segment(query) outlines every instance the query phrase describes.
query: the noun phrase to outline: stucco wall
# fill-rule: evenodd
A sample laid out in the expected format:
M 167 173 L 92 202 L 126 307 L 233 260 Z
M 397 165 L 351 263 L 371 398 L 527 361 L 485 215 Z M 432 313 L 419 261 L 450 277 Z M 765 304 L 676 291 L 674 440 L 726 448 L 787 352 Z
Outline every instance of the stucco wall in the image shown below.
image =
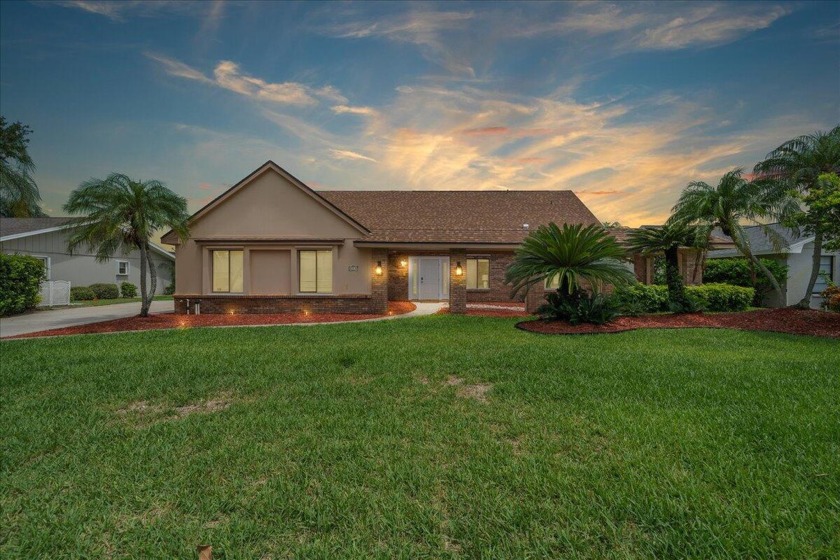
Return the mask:
M 267 286 L 276 286 L 281 293 L 289 285 L 291 295 L 298 294 L 298 251 L 306 249 L 331 249 L 333 253 L 333 295 L 371 294 L 372 259 L 370 250 L 356 248 L 352 241 L 362 236 L 358 229 L 271 169 L 268 169 L 193 222 L 191 228 L 190 239 L 176 248 L 177 285 L 176 294 L 186 296 L 211 294 L 211 273 L 210 251 L 217 249 L 243 250 L 245 274 L 243 295 L 251 295 L 252 288 L 264 296 Z M 251 278 L 250 252 L 265 249 L 289 251 L 289 268 L 281 267 L 276 272 L 284 277 L 276 282 Z
M 130 282 L 140 287 L 140 255 L 138 251 L 133 251 L 128 256 L 118 255 L 106 262 L 97 262 L 95 258 L 88 250 L 79 248 L 73 255 L 67 254 L 67 234 L 63 232 L 53 232 L 2 242 L 2 252 L 9 254 L 17 253 L 41 257 L 50 257 L 50 280 L 69 280 L 72 286 L 86 286 L 96 283 L 111 283 Z M 153 251 L 151 255 L 157 271 L 157 293 L 162 293 L 171 282 L 170 268 L 173 261 Z M 130 261 L 129 274 L 125 276 L 117 276 L 117 262 L 120 260 Z

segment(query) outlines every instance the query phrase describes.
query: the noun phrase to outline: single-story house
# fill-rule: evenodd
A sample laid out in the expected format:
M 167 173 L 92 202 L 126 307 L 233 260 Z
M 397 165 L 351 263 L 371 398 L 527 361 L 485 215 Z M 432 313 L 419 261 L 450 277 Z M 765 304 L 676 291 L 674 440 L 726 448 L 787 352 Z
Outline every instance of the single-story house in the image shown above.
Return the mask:
M 113 283 L 130 282 L 140 287 L 140 254 L 137 250 L 125 255 L 118 254 L 104 262 L 98 262 L 93 254 L 83 246 L 72 253 L 68 251 L 68 234 L 64 227 L 69 218 L 53 217 L 41 218 L 0 218 L 0 251 L 6 254 L 23 254 L 39 258 L 45 263 L 46 280 L 58 280 L 69 281 L 72 286 L 88 286 L 95 283 Z M 172 281 L 172 272 L 174 268 L 174 255 L 162 247 L 152 243 L 151 259 L 155 263 L 158 278 L 157 285 L 157 292 L 161 294 Z
M 570 191 L 315 191 L 270 160 L 194 214 L 190 220 L 190 238 L 183 243 L 170 231 L 161 240 L 176 246 L 176 313 L 242 313 L 299 312 L 385 313 L 388 300 L 449 301 L 451 313 L 465 312 L 467 302 L 510 301 L 510 288 L 504 284 L 505 269 L 512 262 L 514 250 L 535 227 L 549 223 L 599 224 L 594 214 Z M 532 290 L 533 297 L 541 300 L 541 290 Z
M 812 270 L 813 262 L 814 236 L 796 233 L 776 222 L 767 226 L 779 235 L 781 247 L 776 247 L 762 226 L 750 226 L 745 228 L 747 240 L 753 253 L 757 256 L 779 261 L 788 266 L 788 277 L 781 285 L 785 295 L 782 302 L 776 301 L 773 294 L 769 294 L 763 304 L 770 306 L 788 306 L 797 304 L 805 294 Z M 837 283 L 840 279 L 840 251 L 822 251 L 820 258 L 820 275 L 817 280 L 811 300 L 811 308 L 819 308 L 824 300 L 819 294 L 826 288 L 828 281 Z M 709 252 L 707 258 L 727 258 L 744 256 L 736 249 Z

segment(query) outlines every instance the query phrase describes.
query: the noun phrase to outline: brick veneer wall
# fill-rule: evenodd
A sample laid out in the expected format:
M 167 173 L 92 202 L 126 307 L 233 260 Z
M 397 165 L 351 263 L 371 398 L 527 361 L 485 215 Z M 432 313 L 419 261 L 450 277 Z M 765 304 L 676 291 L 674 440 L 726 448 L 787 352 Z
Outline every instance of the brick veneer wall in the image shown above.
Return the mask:
M 387 250 L 381 249 L 375 249 L 372 253 L 372 266 L 376 267 L 377 263 L 381 261 L 382 269 L 382 275 L 378 276 L 374 271 L 371 276 L 371 307 L 375 309 L 374 313 L 386 313 L 389 296 L 389 279 L 390 275 Z
M 407 301 L 409 298 L 408 273 L 408 261 L 409 255 L 402 253 L 393 253 L 388 256 L 388 299 L 392 301 Z M 402 267 L 400 264 L 401 259 L 406 261 L 406 266 Z
M 449 288 L 450 304 L 449 309 L 451 314 L 461 314 L 466 313 L 467 296 L 466 283 L 466 252 L 462 250 L 452 250 L 450 253 L 450 284 Z M 461 264 L 462 272 L 461 276 L 456 274 L 458 264 Z
M 206 295 L 193 297 L 175 296 L 175 314 L 187 314 L 187 302 L 189 302 L 189 313 L 195 313 L 195 305 L 198 301 L 201 314 L 225 314 L 229 313 L 248 314 L 297 313 L 305 311 L 312 313 L 371 314 L 379 314 L 387 312 L 387 300 L 370 295 L 326 296 L 322 297 L 310 296 L 239 296 Z
M 523 298 L 520 296 L 514 299 L 510 298 L 511 287 L 504 283 L 505 275 L 507 267 L 513 262 L 514 258 L 513 252 L 499 252 L 495 253 L 490 253 L 478 254 L 468 253 L 467 258 L 489 258 L 490 262 L 490 284 L 488 290 L 467 290 L 467 302 L 507 302 L 514 301 L 521 302 Z

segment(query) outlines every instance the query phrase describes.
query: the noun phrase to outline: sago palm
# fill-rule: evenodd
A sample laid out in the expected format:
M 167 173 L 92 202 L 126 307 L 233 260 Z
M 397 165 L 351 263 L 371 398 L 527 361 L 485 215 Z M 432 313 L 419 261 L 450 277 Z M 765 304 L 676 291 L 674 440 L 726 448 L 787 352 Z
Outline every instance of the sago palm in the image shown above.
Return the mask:
M 708 239 L 708 229 L 692 226 L 678 222 L 669 222 L 662 226 L 654 227 L 650 226 L 637 229 L 628 234 L 628 246 L 631 251 L 646 255 L 664 253 L 666 265 L 666 281 L 672 309 L 679 312 L 693 310 L 693 306 L 687 297 L 679 266 L 679 248 L 684 247 L 703 247 L 706 243 L 704 239 Z
M 840 125 L 830 131 L 801 136 L 786 142 L 768 154 L 764 160 L 756 165 L 754 171 L 761 177 L 775 181 L 782 188 L 792 188 L 807 196 L 810 191 L 815 189 L 820 175 L 826 173 L 840 173 Z M 810 307 L 810 301 L 820 268 L 820 260 L 824 238 L 824 230 L 819 227 L 811 227 L 814 234 L 814 245 L 811 276 L 804 296 L 796 306 L 806 308 Z M 807 226 L 813 224 L 814 220 L 809 220 L 809 214 L 805 211 L 803 223 Z
M 587 226 L 563 224 L 562 228 L 551 222 L 530 233 L 516 251 L 514 261 L 507 269 L 505 280 L 513 288 L 513 296 L 522 291 L 527 292 L 534 285 L 540 283 L 550 284 L 558 280 L 558 294 L 572 294 L 581 289 L 581 284 L 585 283 L 597 290 L 604 284 L 621 285 L 632 283 L 635 279 L 633 274 L 621 261 L 625 256 L 624 250 L 600 224 Z
M 743 222 L 769 218 L 776 219 L 784 212 L 783 208 L 789 201 L 787 197 L 765 183 L 748 181 L 742 176 L 743 170 L 739 168 L 725 174 L 715 187 L 701 181 L 692 182 L 685 188 L 673 210 L 672 222 L 704 226 L 708 228 L 719 227 L 724 234 L 730 237 L 740 252 L 747 257 L 754 267 L 760 270 L 767 278 L 780 301 L 783 300 L 782 290 L 777 280 L 753 253 L 744 229 Z M 763 230 L 773 244 L 779 246 L 785 241 L 773 230 L 764 226 Z
M 162 228 L 170 228 L 184 240 L 188 235 L 187 222 L 188 218 L 186 200 L 173 192 L 157 181 L 135 181 L 122 174 L 111 174 L 104 180 L 92 179 L 83 183 L 71 193 L 68 203 L 63 207 L 68 213 L 83 215 L 70 221 L 66 226 L 70 234 L 68 244 L 70 251 L 80 246 L 87 246 L 95 255 L 97 260 L 105 261 L 119 252 L 126 254 L 136 249 L 140 252 L 141 316 L 147 316 L 156 287 L 157 279 L 156 269 L 150 257 L 150 244 L 153 233 Z M 147 291 L 147 267 L 150 275 L 150 289 Z

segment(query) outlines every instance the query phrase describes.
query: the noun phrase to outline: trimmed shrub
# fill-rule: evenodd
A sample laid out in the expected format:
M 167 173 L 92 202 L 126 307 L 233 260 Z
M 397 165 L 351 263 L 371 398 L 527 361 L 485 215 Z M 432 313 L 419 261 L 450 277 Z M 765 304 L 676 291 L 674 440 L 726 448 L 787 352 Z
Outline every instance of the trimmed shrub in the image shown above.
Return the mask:
M 70 301 L 90 301 L 96 299 L 94 292 L 88 287 L 84 286 L 78 286 L 74 287 L 71 287 L 70 294 Z
M 686 286 L 687 297 L 694 302 L 697 306 L 709 311 L 732 312 L 745 310 L 750 306 L 756 291 L 752 288 L 723 284 L 710 283 L 697 286 Z
M 667 286 L 661 285 L 648 285 L 639 283 L 617 289 L 614 294 L 619 309 L 622 314 L 629 315 L 638 315 L 648 313 L 664 312 L 669 310 L 669 302 Z
M 711 259 L 706 260 L 703 276 L 705 283 L 714 284 L 718 283 L 755 288 L 755 293 L 752 306 L 761 306 L 765 296 L 773 290 L 770 283 L 760 270 L 756 269 L 756 281 L 753 285 L 749 260 L 743 256 L 733 258 Z M 788 266 L 776 260 L 763 258 L 759 261 L 766 266 L 781 285 L 786 282 L 788 271 Z
M 165 295 L 173 295 L 175 291 L 175 286 L 173 282 L 172 284 L 170 284 L 164 288 L 163 293 Z
M 14 255 L 0 254 L 0 316 L 4 316 L 23 312 L 35 307 L 40 302 L 40 285 L 45 275 L 44 263 L 39 259 L 25 255 Z
M 840 312 L 840 286 L 836 285 L 832 283 L 820 294 L 824 299 L 822 306 L 825 309 L 836 312 Z
M 137 286 L 129 282 L 122 282 L 120 285 L 120 293 L 123 298 L 133 298 L 137 297 L 138 291 Z
M 118 287 L 116 284 L 100 283 L 89 285 L 90 290 L 92 290 L 97 300 L 98 299 L 116 299 L 120 297 L 120 292 Z
M 606 324 L 618 315 L 618 304 L 614 297 L 598 293 L 592 294 L 579 290 L 571 294 L 561 293 L 557 291 L 552 292 L 546 295 L 546 303 L 539 307 L 536 312 L 543 318 L 552 319 L 566 320 L 573 325 L 577 325 L 581 323 Z

